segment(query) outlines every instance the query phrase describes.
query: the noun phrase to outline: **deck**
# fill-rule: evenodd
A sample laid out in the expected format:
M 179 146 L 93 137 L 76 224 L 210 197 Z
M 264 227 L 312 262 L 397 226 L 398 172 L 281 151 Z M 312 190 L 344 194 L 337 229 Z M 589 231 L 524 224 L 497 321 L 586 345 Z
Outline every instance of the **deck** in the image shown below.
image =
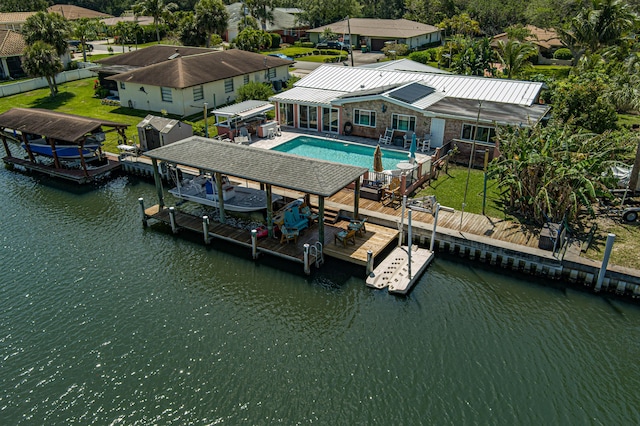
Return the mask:
M 31 161 L 15 157 L 4 157 L 3 159 L 6 164 L 22 167 L 29 171 L 34 171 L 43 174 L 73 182 L 80 184 L 84 184 L 94 182 L 102 179 L 106 177 L 112 172 L 120 169 L 120 163 L 113 161 L 109 161 L 104 165 L 97 167 L 88 169 L 86 175 L 83 170 L 77 169 L 59 168 L 32 162 Z

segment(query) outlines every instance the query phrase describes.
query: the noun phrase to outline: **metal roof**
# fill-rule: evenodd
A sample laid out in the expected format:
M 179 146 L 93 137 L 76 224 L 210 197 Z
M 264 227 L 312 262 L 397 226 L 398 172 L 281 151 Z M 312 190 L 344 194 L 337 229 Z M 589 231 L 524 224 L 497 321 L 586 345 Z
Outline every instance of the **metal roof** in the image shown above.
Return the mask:
M 269 98 L 271 101 L 286 102 L 294 102 L 303 105 L 307 104 L 312 105 L 318 105 L 330 106 L 332 101 L 340 97 L 345 94 L 345 92 L 339 91 L 335 91 L 302 87 L 293 87 L 293 88 L 280 93 Z
M 428 111 L 434 113 L 439 116 L 449 116 L 474 121 L 478 119 L 478 111 L 480 111 L 479 122 L 484 123 L 513 124 L 519 123 L 525 126 L 535 125 L 543 118 L 550 108 L 548 105 L 537 105 L 527 106 L 486 101 L 480 102 L 476 100 L 444 98 L 429 107 Z
M 348 93 L 412 81 L 420 81 L 440 91 L 445 92 L 447 97 L 479 100 L 524 105 L 531 105 L 535 103 L 544 83 L 514 80 L 445 74 L 409 72 L 404 71 L 323 65 L 295 83 L 295 88 L 303 88 Z M 322 96 L 317 92 L 316 97 Z
M 328 197 L 333 195 L 368 171 L 366 168 L 347 165 L 268 150 L 218 141 L 197 136 L 193 136 L 180 141 L 148 151 L 144 154 L 152 158 L 199 169 L 222 173 L 227 175 L 319 196 Z
M 0 128 L 6 128 L 23 132 L 41 135 L 62 141 L 71 142 L 75 142 L 81 139 L 86 135 L 99 129 L 103 126 L 118 128 L 127 128 L 127 124 L 119 123 L 103 120 L 62 113 L 41 109 L 14 108 L 4 113 L 0 114 Z
M 231 117 L 236 116 L 246 118 L 264 113 L 275 108 L 270 102 L 257 100 L 249 100 L 210 111 L 213 114 L 219 116 Z
M 367 64 L 359 65 L 358 68 L 378 69 L 382 69 L 398 71 L 427 72 L 431 73 L 450 74 L 450 72 L 424 64 L 405 58 L 397 60 L 378 62 Z
M 179 122 L 178 120 L 165 118 L 166 117 L 160 117 L 149 114 L 139 123 L 137 124 L 137 128 L 143 128 L 147 126 L 150 126 L 161 133 L 169 133 Z

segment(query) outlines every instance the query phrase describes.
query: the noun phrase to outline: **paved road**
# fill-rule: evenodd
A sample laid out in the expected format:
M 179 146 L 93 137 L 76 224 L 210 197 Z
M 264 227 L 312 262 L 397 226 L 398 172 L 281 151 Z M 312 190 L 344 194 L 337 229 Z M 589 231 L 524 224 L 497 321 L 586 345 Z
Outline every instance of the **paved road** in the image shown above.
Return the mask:
M 363 53 L 357 50 L 353 50 L 353 62 L 354 66 L 378 62 L 384 58 L 384 54 L 375 52 L 369 53 Z M 290 73 L 296 76 L 302 77 L 308 74 L 320 66 L 323 63 L 313 62 L 309 62 L 302 60 L 297 60 L 294 66 L 295 70 Z M 347 66 L 351 66 L 351 55 L 346 62 Z

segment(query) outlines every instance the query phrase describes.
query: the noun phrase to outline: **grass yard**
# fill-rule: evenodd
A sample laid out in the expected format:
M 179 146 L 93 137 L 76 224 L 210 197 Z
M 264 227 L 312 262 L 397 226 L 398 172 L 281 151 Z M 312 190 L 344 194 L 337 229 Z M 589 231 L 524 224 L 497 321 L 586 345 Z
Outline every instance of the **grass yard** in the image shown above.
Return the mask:
M 447 174 L 442 168 L 437 180 L 432 180 L 430 185 L 419 191 L 415 196 L 435 195 L 437 200 L 441 205 L 451 207 L 457 210 L 461 210 L 467 181 L 468 169 L 465 167 L 454 165 L 450 165 Z M 469 183 L 466 202 L 465 212 L 482 214 L 484 172 L 481 170 L 472 169 L 469 178 Z M 496 182 L 488 179 L 485 213 L 488 216 L 502 219 L 506 217 L 502 209 Z

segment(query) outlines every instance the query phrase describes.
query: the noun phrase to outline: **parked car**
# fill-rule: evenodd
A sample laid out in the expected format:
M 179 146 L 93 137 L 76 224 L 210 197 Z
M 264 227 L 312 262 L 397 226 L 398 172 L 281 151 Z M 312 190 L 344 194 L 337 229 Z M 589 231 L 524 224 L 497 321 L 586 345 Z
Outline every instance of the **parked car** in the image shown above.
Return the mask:
M 82 45 L 80 41 L 76 40 L 69 40 L 68 43 L 69 50 L 74 53 L 76 52 L 80 52 L 82 47 Z M 88 43 L 85 42 L 85 46 L 87 50 L 87 51 L 91 52 L 94 48 L 92 44 Z
M 276 57 L 282 59 L 288 60 L 290 61 L 294 61 L 294 59 L 282 53 L 272 53 L 267 55 L 268 56 Z
M 316 48 L 319 49 L 327 49 L 344 50 L 348 52 L 352 51 L 351 50 L 351 47 L 347 44 L 343 42 L 337 41 L 325 41 L 317 44 L 316 43 Z

